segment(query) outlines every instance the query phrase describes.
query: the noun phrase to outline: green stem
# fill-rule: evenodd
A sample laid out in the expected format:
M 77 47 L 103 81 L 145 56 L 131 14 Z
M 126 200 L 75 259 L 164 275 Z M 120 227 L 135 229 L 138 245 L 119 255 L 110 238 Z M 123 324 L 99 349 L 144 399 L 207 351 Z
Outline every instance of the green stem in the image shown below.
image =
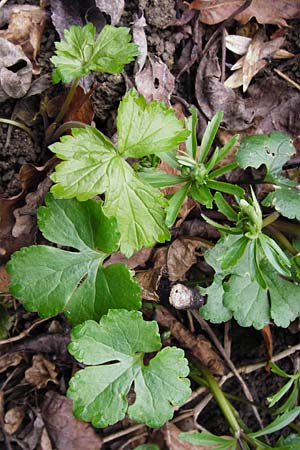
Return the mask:
M 296 256 L 298 253 L 298 251 L 294 248 L 290 242 L 281 231 L 280 231 L 271 225 L 270 224 L 267 228 L 275 237 L 281 245 L 287 249 L 293 256 Z
M 272 225 L 277 228 L 281 231 L 284 231 L 295 236 L 299 237 L 300 233 L 300 225 L 295 223 L 287 222 L 279 219 Z
M 262 228 L 263 228 L 271 224 L 277 220 L 280 215 L 279 213 L 275 211 L 264 219 L 263 218 L 262 224 Z
M 74 128 L 84 128 L 88 125 L 84 123 L 79 121 L 69 121 L 64 123 L 54 132 L 54 133 L 52 138 L 55 143 L 65 131 Z
M 19 128 L 23 130 L 28 133 L 28 134 L 35 143 L 36 141 L 35 137 L 30 129 L 25 125 L 21 123 L 10 119 L 0 118 L 0 123 L 2 123 L 14 126 Z
M 72 101 L 77 87 L 79 82 L 80 78 L 75 78 L 77 79 L 73 80 L 71 87 L 65 100 L 57 116 L 56 115 L 55 123 L 58 124 L 61 122 L 65 115 Z

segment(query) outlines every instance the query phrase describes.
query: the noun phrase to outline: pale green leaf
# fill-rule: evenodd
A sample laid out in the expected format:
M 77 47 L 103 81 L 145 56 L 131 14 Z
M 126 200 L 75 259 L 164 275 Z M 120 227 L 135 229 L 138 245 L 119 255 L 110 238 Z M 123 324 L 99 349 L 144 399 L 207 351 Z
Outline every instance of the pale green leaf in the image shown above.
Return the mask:
M 236 155 L 236 159 L 242 169 L 243 168 L 251 167 L 258 168 L 262 165 L 266 166 L 268 174 L 275 176 L 281 172 L 283 166 L 296 151 L 289 136 L 273 130 L 269 135 L 254 135 L 244 138 L 241 143 Z
M 139 96 L 135 90 L 131 89 L 124 97 L 119 106 L 117 120 L 118 139 L 117 148 L 119 153 L 126 157 L 132 157 L 139 158 L 150 154 L 154 154 L 175 149 L 178 145 L 186 139 L 190 132 L 183 128 L 183 123 L 175 117 L 175 111 L 160 102 L 155 101 L 147 103 L 143 96 Z
M 183 432 L 179 434 L 181 440 L 188 442 L 193 445 L 200 446 L 206 446 L 210 448 L 212 447 L 216 450 L 227 450 L 225 449 L 235 450 L 237 445 L 236 439 L 232 438 L 225 439 L 225 438 L 204 432 L 195 432 L 191 433 Z
M 250 434 L 251 437 L 255 438 L 278 431 L 285 427 L 295 420 L 300 413 L 300 407 L 297 407 L 292 410 L 287 412 L 286 412 L 279 416 L 272 422 L 269 425 L 262 429 L 256 432 Z
M 115 219 L 109 219 L 103 213 L 100 201 L 90 200 L 84 203 L 74 200 L 54 200 L 52 196 L 47 196 L 46 202 L 48 206 L 39 209 L 39 225 L 45 237 L 60 245 L 71 246 L 79 251 L 73 252 L 48 246 L 40 245 L 24 248 L 14 254 L 8 264 L 8 270 L 11 275 L 10 289 L 13 295 L 20 299 L 28 311 L 36 311 L 43 317 L 51 316 L 63 311 L 72 323 L 78 323 L 89 318 L 99 319 L 110 308 L 117 308 L 138 309 L 140 305 L 140 289 L 138 283 L 132 280 L 132 274 L 124 264 L 115 264 L 103 269 L 102 264 L 105 258 L 113 251 L 118 250 L 119 236 Z
M 208 320 L 213 323 L 220 323 L 228 321 L 232 318 L 232 311 L 224 305 L 223 300 L 224 295 L 224 291 L 222 283 L 222 276 L 217 274 L 214 279 L 213 283 L 207 288 L 201 288 L 201 294 L 207 295 L 207 300 L 205 305 L 200 308 L 199 313 L 205 320 Z
M 80 200 L 85 200 L 105 192 L 104 210 L 107 215 L 116 217 L 121 237 L 121 250 L 126 256 L 130 256 L 134 251 L 143 247 L 150 247 L 157 242 L 163 242 L 169 238 L 169 233 L 165 221 L 165 212 L 163 208 L 167 203 L 160 191 L 152 187 L 147 183 L 141 180 L 131 167 L 116 151 L 112 144 L 103 134 L 91 127 L 73 130 L 73 136 L 64 137 L 60 143 L 53 144 L 51 148 L 60 158 L 68 160 L 58 164 L 52 178 L 57 184 L 50 189 L 57 198 L 69 198 L 76 197 Z
M 275 208 L 281 215 L 290 219 L 295 219 L 300 220 L 300 192 L 297 183 L 287 179 L 288 183 L 281 183 L 277 185 L 274 185 L 274 192 L 269 193 L 263 202 L 263 206 L 271 206 Z
M 60 42 L 55 42 L 56 52 L 51 61 L 56 67 L 53 74 L 53 81 L 56 82 L 62 81 L 68 83 L 76 79 L 86 75 L 93 71 L 97 71 L 111 73 L 122 73 L 125 64 L 131 62 L 138 53 L 137 46 L 130 42 L 129 29 L 122 27 L 118 28 L 108 25 L 105 26 L 97 38 L 95 38 L 95 28 L 93 24 L 89 23 L 83 27 L 74 25 L 64 32 L 64 39 Z
M 144 352 L 158 351 L 161 346 L 157 323 L 144 321 L 140 312 L 121 310 L 110 310 L 108 314 L 101 319 L 100 324 L 90 320 L 72 330 L 71 343 L 68 348 L 72 355 L 80 361 L 89 366 L 75 374 L 71 380 L 68 395 L 73 401 L 73 410 L 75 415 L 83 420 L 92 422 L 95 427 L 105 427 L 123 418 L 127 410 L 132 419 L 139 422 L 143 422 L 152 427 L 159 427 L 173 416 L 174 406 L 182 404 L 190 395 L 189 382 L 186 378 L 188 374 L 188 366 L 182 350 L 168 347 L 159 352 L 146 367 L 143 363 Z M 135 401 L 129 408 L 126 397 L 133 382 L 136 395 Z

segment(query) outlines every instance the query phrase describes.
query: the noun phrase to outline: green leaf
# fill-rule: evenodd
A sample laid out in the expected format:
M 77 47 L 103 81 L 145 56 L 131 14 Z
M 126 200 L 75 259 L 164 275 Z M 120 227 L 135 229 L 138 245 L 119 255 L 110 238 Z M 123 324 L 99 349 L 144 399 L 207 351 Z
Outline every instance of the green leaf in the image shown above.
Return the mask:
M 271 372 L 276 374 L 282 377 L 287 378 L 292 378 L 293 376 L 294 375 L 290 375 L 280 368 L 275 362 L 271 361 L 270 360 L 270 364 Z
M 243 197 L 245 193 L 244 189 L 236 185 L 231 184 L 231 183 L 217 181 L 215 180 L 211 179 L 207 180 L 207 186 L 211 189 L 212 189 L 240 197 Z
M 121 235 L 121 250 L 126 256 L 130 256 L 134 251 L 143 247 L 150 247 L 157 242 L 163 242 L 169 238 L 169 233 L 165 223 L 165 213 L 163 209 L 167 202 L 159 191 L 142 181 L 127 162 L 118 154 L 110 141 L 101 133 L 92 127 L 87 127 L 83 129 L 72 129 L 73 136 L 66 136 L 62 138 L 60 143 L 53 144 L 50 149 L 59 157 L 66 160 L 58 165 L 52 178 L 57 184 L 50 189 L 57 198 L 69 198 L 76 197 L 80 200 L 86 200 L 105 192 L 104 210 L 107 216 L 112 216 L 116 217 Z
M 86 75 L 93 71 L 97 71 L 111 73 L 122 73 L 125 64 L 131 62 L 138 53 L 137 45 L 130 42 L 129 28 L 117 28 L 106 24 L 95 41 L 95 28 L 90 22 L 83 27 L 74 25 L 64 32 L 64 40 L 55 43 L 56 50 L 55 55 L 50 59 L 56 68 L 53 74 L 53 81 L 56 83 L 60 81 L 67 83 Z
M 219 148 L 218 157 L 216 161 L 216 164 L 220 163 L 228 154 L 232 149 L 237 142 L 239 138 L 239 136 L 238 134 L 233 136 L 232 137 L 220 150 Z
M 201 143 L 199 154 L 199 162 L 203 163 L 205 160 L 208 154 L 214 140 L 220 124 L 222 120 L 223 116 L 223 112 L 217 112 L 213 117 L 211 121 L 208 124 L 204 133 Z
M 219 450 L 235 450 L 237 445 L 237 440 L 233 438 L 226 439 L 215 435 L 204 432 L 195 432 L 193 433 L 183 432 L 179 434 L 179 438 L 184 441 L 189 442 L 190 444 L 202 446 L 209 446 L 209 447 L 213 446 L 214 449 Z
M 143 96 L 139 96 L 136 90 L 132 89 L 127 92 L 119 106 L 117 119 L 118 141 L 117 148 L 119 153 L 125 157 L 130 157 L 139 158 L 143 156 L 172 150 L 187 138 L 189 131 L 183 128 L 183 123 L 176 118 L 174 110 L 168 107 L 163 103 L 154 101 L 148 104 Z
M 296 407 L 291 411 L 286 412 L 280 416 L 276 418 L 273 422 L 261 430 L 258 431 L 254 433 L 250 433 L 249 435 L 254 438 L 255 438 L 278 431 L 285 427 L 295 420 L 296 418 L 300 413 L 300 407 Z
M 284 413 L 284 412 L 292 409 L 297 405 L 299 393 L 299 388 L 297 383 L 295 383 L 292 390 L 287 398 L 276 410 L 276 414 L 280 414 Z
M 224 198 L 222 194 L 220 192 L 216 192 L 215 197 L 214 195 L 214 200 L 217 206 L 218 210 L 230 220 L 235 221 L 237 221 L 238 217 L 238 214 L 234 210 Z
M 198 114 L 197 110 L 198 109 L 193 106 L 191 106 L 189 110 L 191 114 L 191 116 L 186 120 L 187 128 L 190 132 L 190 135 L 187 137 L 186 142 L 186 148 L 187 152 L 192 158 L 196 160 L 197 150 L 197 136 L 196 132 L 197 130 Z
M 246 237 L 242 236 L 236 241 L 233 244 L 225 253 L 224 255 L 223 255 L 221 268 L 224 270 L 228 269 L 232 266 L 236 265 L 239 260 L 243 255 L 249 242 L 249 241 Z
M 300 192 L 297 183 L 296 183 L 288 179 L 289 183 L 282 184 L 282 182 L 279 184 L 274 186 L 275 191 L 268 194 L 266 198 L 262 202 L 263 206 L 269 206 L 273 207 L 282 215 L 290 219 L 295 219 L 300 220 Z
M 275 448 L 277 449 L 277 448 L 281 450 L 299 450 L 300 444 L 300 435 L 293 433 L 286 437 L 281 436 L 279 439 L 277 444 Z
M 236 155 L 236 159 L 241 168 L 251 167 L 258 168 L 264 164 L 266 167 L 269 175 L 275 176 L 281 172 L 283 166 L 296 151 L 289 136 L 273 130 L 269 135 L 253 135 L 242 139 L 241 143 Z
M 228 321 L 232 318 L 232 311 L 224 305 L 223 300 L 224 295 L 224 291 L 222 283 L 222 278 L 220 275 L 216 275 L 212 284 L 207 288 L 200 288 L 200 293 L 207 296 L 207 300 L 205 305 L 200 308 L 199 313 L 205 320 L 208 320 L 213 323 L 220 323 Z
M 160 450 L 158 446 L 155 444 L 141 444 L 143 445 L 139 445 L 133 450 Z
M 190 187 L 190 183 L 186 183 L 185 185 L 181 187 L 178 191 L 174 193 L 169 201 L 169 203 L 167 209 L 166 223 L 168 227 L 171 227 L 174 223 L 177 217 L 184 200 L 188 193 Z
M 161 171 L 157 169 L 150 169 L 138 172 L 139 178 L 147 182 L 153 187 L 161 188 L 162 187 L 173 186 L 189 180 L 181 175 L 171 174 Z
M 261 234 L 258 238 L 263 251 L 270 264 L 274 267 L 276 271 L 282 275 L 287 277 L 291 276 L 290 268 L 291 264 L 288 258 L 275 241 L 265 234 Z
M 73 401 L 73 410 L 75 415 L 83 420 L 92 422 L 95 427 L 105 427 L 116 422 L 124 417 L 127 410 L 130 418 L 138 422 L 143 422 L 152 427 L 160 427 L 166 421 L 172 418 L 174 406 L 181 405 L 190 395 L 189 381 L 185 378 L 188 374 L 188 364 L 181 349 L 167 347 L 162 350 L 145 366 L 143 362 L 144 353 L 154 352 L 160 349 L 161 345 L 157 323 L 144 321 L 140 312 L 121 310 L 110 310 L 108 314 L 101 319 L 100 324 L 92 321 L 88 321 L 76 327 L 72 332 L 69 350 L 73 356 L 88 367 L 76 373 L 71 380 L 68 395 Z M 136 396 L 135 401 L 128 409 L 128 403 L 126 397 L 133 382 Z
M 39 226 L 45 238 L 61 245 L 76 248 L 78 252 L 67 251 L 57 248 L 41 245 L 33 246 L 24 248 L 14 254 L 7 266 L 11 277 L 10 289 L 13 295 L 20 299 L 28 311 L 36 311 L 43 317 L 48 317 L 63 311 L 74 325 L 89 318 L 98 319 L 111 308 L 118 308 L 137 309 L 141 306 L 140 288 L 137 282 L 133 281 L 131 273 L 124 264 L 116 264 L 103 268 L 103 261 L 110 253 L 117 250 L 120 236 L 118 232 L 115 219 L 109 219 L 103 213 L 100 201 L 90 200 L 86 202 L 79 202 L 75 200 L 56 200 L 49 194 L 46 199 L 47 207 L 40 208 L 38 213 L 39 221 Z
M 289 390 L 293 384 L 294 382 L 293 378 L 292 380 L 291 378 L 286 384 L 279 389 L 276 393 L 271 396 L 267 397 L 267 401 L 269 402 L 269 405 L 268 405 L 270 408 L 276 404 Z
M 191 190 L 191 194 L 192 198 L 200 204 L 205 206 L 210 209 L 212 208 L 213 202 L 213 196 L 211 193 L 209 188 L 205 185 L 200 185 L 196 182 L 195 181 L 192 185 Z
M 166 162 L 169 166 L 179 170 L 181 169 L 181 167 L 176 157 L 176 154 L 174 150 L 170 150 L 170 151 L 156 153 L 162 161 Z

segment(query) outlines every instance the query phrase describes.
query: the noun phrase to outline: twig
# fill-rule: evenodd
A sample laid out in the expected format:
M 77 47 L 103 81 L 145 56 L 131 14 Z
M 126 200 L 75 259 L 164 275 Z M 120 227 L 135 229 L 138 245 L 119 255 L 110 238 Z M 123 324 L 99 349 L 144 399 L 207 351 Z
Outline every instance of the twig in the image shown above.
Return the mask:
M 225 323 L 224 330 L 224 349 L 229 359 L 231 356 L 231 321 L 229 321 Z
M 211 328 L 206 322 L 206 321 L 199 316 L 195 311 L 191 312 L 199 323 L 202 329 L 204 329 L 208 334 L 216 347 L 228 365 L 239 381 L 241 385 L 246 397 L 250 402 L 254 401 L 253 397 L 248 387 L 231 360 L 227 355 L 223 347 L 219 341 L 217 337 Z M 253 411 L 256 418 L 261 428 L 265 427 L 264 426 L 262 420 L 256 407 L 252 406 Z
M 42 319 L 40 319 L 33 323 L 29 328 L 25 330 L 21 333 L 19 335 L 9 338 L 0 341 L 0 346 L 3 345 L 9 344 L 10 343 L 15 342 L 24 338 L 25 337 L 27 337 L 34 328 L 44 322 L 54 317 L 55 316 L 53 316 Z
M 30 136 L 34 143 L 35 142 L 36 144 L 36 139 L 34 135 L 30 129 L 25 125 L 20 122 L 18 122 L 14 120 L 2 118 L 0 118 L 0 123 L 2 123 L 14 126 L 19 128 L 26 132 Z
M 142 428 L 146 426 L 143 424 L 139 424 L 129 428 L 116 432 L 102 438 L 102 443 L 104 444 L 108 442 L 112 441 L 120 437 L 122 437 L 135 431 L 142 429 Z
M 126 446 L 133 442 L 143 437 L 145 437 L 149 434 L 146 432 L 143 433 L 136 436 L 134 436 L 125 442 L 119 449 L 120 450 L 124 450 Z
M 289 83 L 294 87 L 300 91 L 300 85 L 286 75 L 278 69 L 274 68 L 274 72 L 276 73 L 282 78 Z
M 6 4 L 8 0 L 1 0 L 0 3 L 0 8 L 1 8 Z

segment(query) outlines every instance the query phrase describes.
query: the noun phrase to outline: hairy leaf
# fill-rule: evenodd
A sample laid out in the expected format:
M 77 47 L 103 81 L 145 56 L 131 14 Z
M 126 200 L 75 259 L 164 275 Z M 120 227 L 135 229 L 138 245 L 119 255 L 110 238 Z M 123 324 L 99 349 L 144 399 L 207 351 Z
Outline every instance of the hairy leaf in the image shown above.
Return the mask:
M 95 427 L 105 427 L 122 419 L 127 411 L 132 419 L 138 422 L 143 422 L 152 427 L 160 427 L 166 421 L 172 418 L 174 406 L 182 404 L 190 395 L 189 381 L 185 378 L 188 374 L 188 364 L 181 349 L 167 347 L 162 350 L 145 366 L 143 362 L 144 353 L 158 351 L 161 346 L 157 323 L 144 321 L 139 311 L 111 310 L 101 320 L 99 324 L 90 320 L 72 330 L 72 339 L 69 349 L 70 353 L 81 362 L 89 366 L 77 372 L 71 380 L 68 395 L 73 400 L 74 414 L 85 421 L 91 421 Z M 128 408 L 128 404 L 126 397 L 133 382 L 136 395 L 135 402 Z
M 63 41 L 55 43 L 56 49 L 56 55 L 51 58 L 51 61 L 56 67 L 53 73 L 53 81 L 56 82 L 62 81 L 68 83 L 75 79 L 86 75 L 93 71 L 98 71 L 110 73 L 122 73 L 125 64 L 131 62 L 138 53 L 137 46 L 130 41 L 129 29 L 122 27 L 118 28 L 108 25 L 104 27 L 98 37 L 95 40 L 95 34 L 96 30 L 92 23 L 89 23 L 83 27 L 74 25 L 70 29 L 65 31 Z
M 273 131 L 268 135 L 254 135 L 244 138 L 241 143 L 236 155 L 236 159 L 241 168 L 251 167 L 258 168 L 264 164 L 266 167 L 268 175 L 275 176 L 281 172 L 283 166 L 296 151 L 296 150 L 291 141 L 290 137 L 277 131 Z
M 132 280 L 132 274 L 124 264 L 115 264 L 103 269 L 102 264 L 107 256 L 118 249 L 120 235 L 114 218 L 109 219 L 103 213 L 100 201 L 90 200 L 86 202 L 79 202 L 75 200 L 56 200 L 49 194 L 46 200 L 47 207 L 39 208 L 39 226 L 45 237 L 60 245 L 76 248 L 77 252 L 68 251 L 48 246 L 40 245 L 24 248 L 13 255 L 8 265 L 8 270 L 11 275 L 10 291 L 22 301 L 26 309 L 37 312 L 44 317 L 54 315 L 63 311 L 72 323 L 78 323 L 89 318 L 98 319 L 111 308 L 139 309 L 140 305 L 140 289 L 138 283 Z

